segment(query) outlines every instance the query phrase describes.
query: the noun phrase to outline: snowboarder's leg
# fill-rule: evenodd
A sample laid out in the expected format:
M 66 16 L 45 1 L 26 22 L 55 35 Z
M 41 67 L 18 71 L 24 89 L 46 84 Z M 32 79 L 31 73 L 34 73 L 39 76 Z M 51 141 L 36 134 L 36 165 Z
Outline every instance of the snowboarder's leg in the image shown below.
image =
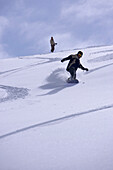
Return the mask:
M 51 52 L 54 52 L 54 45 L 51 45 Z
M 71 67 L 69 70 L 70 73 L 73 80 L 76 79 L 76 72 L 74 67 Z
M 72 76 L 68 78 L 67 81 L 69 83 L 75 83 L 76 84 L 80 82 L 76 79 L 76 71 L 74 67 L 70 67 L 72 68 L 68 69 L 68 71 L 71 75 Z

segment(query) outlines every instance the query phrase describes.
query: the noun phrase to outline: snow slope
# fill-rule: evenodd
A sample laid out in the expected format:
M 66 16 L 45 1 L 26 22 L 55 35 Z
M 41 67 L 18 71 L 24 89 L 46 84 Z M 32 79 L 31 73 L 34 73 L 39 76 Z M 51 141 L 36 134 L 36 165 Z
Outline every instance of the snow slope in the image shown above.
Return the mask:
M 6 59 L 0 59 L 0 170 L 96 170 L 113 170 L 113 89 L 113 46 L 104 46 L 100 47 L 92 47 L 84 49 L 79 49 L 84 52 L 84 56 L 82 57 L 81 62 L 84 66 L 89 68 L 88 73 L 79 69 L 77 72 L 77 77 L 80 81 L 80 83 L 76 85 L 72 84 L 67 84 L 66 79 L 70 76 L 65 70 L 68 62 L 61 63 L 60 60 L 64 57 L 77 52 L 78 50 L 67 51 L 38 55 L 21 57 Z

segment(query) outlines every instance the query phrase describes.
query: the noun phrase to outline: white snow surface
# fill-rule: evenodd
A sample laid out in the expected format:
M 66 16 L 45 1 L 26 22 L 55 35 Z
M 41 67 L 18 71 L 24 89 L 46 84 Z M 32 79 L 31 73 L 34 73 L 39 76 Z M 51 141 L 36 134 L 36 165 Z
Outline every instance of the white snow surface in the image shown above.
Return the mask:
M 0 59 L 0 170 L 113 170 L 113 46 L 103 46 L 99 47 L 93 47 L 81 49 L 84 54 L 81 60 L 82 66 L 89 68 L 88 73 L 79 69 L 77 71 L 77 77 L 81 83 L 77 84 L 68 84 L 65 80 L 71 75 L 65 71 L 68 61 L 61 63 L 61 59 L 68 56 L 68 55 L 77 53 L 78 49 L 72 50 L 39 55 L 18 57 L 16 58 Z

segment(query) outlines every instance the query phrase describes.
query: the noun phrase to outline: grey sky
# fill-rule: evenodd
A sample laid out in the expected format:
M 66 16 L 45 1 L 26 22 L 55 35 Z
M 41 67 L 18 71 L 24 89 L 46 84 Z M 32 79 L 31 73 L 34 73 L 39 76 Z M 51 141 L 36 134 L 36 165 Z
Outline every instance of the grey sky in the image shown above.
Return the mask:
M 113 18 L 112 20 L 113 14 L 113 0 L 101 0 L 100 2 L 97 0 L 55 0 L 57 1 L 51 0 L 0 0 L 0 58 L 8 57 L 13 56 L 28 55 L 46 53 L 50 52 L 50 46 L 49 41 L 51 36 L 53 36 L 55 40 L 58 44 L 56 48 L 56 51 L 87 47 L 87 46 L 102 45 L 109 45 L 113 44 Z

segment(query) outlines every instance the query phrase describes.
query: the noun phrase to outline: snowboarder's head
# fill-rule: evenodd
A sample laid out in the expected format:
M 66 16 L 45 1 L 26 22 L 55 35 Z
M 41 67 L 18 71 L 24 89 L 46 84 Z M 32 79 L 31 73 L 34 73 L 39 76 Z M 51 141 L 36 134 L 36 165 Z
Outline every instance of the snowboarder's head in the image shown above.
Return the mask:
M 80 59 L 83 55 L 83 52 L 82 51 L 78 51 L 77 55 Z

